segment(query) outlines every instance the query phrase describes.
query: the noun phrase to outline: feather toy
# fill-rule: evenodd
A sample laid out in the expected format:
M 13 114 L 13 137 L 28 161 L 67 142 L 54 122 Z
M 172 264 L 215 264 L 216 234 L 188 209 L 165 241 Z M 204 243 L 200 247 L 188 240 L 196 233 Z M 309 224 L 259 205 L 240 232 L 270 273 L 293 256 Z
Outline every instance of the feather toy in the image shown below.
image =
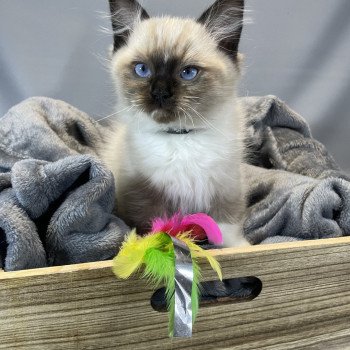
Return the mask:
M 222 243 L 222 236 L 219 227 L 212 218 L 207 215 L 202 213 L 183 216 L 177 214 L 168 219 L 157 218 L 153 220 L 151 232 L 144 236 L 138 236 L 135 230 L 131 231 L 124 242 L 118 254 L 113 261 L 113 272 L 119 277 L 125 279 L 143 267 L 143 276 L 157 287 L 164 283 L 166 288 L 166 299 L 169 312 L 169 332 L 170 336 L 174 335 L 175 301 L 176 251 L 173 237 L 187 247 L 192 261 L 192 268 L 193 274 L 192 285 L 190 293 L 192 314 L 192 323 L 194 323 L 198 311 L 199 299 L 199 282 L 201 275 L 200 268 L 198 264 L 198 258 L 206 258 L 211 266 L 216 272 L 222 281 L 222 275 L 220 265 L 210 252 L 203 249 L 194 242 L 208 238 L 209 242 L 216 244 Z

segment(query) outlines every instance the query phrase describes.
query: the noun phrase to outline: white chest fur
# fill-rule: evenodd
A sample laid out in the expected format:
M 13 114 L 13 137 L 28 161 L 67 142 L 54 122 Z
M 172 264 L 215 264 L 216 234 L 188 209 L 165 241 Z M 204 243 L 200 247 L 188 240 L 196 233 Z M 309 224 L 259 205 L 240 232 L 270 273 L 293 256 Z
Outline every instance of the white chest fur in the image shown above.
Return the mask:
M 121 128 L 118 138 L 122 143 L 122 151 L 119 155 L 119 160 L 113 162 L 115 167 L 120 167 L 119 171 L 113 171 L 120 178 L 119 186 L 134 176 L 141 175 L 145 178 L 155 187 L 165 194 L 166 198 L 183 212 L 190 212 L 209 211 L 213 198 L 224 195 L 238 187 L 240 180 L 239 175 L 240 155 L 241 151 L 238 137 L 233 129 L 225 134 L 211 128 L 195 130 L 187 134 L 169 134 L 159 129 L 145 128 L 141 132 L 136 125 L 128 124 Z
M 242 156 L 241 137 L 241 130 L 237 119 L 232 118 L 233 122 L 227 123 L 230 118 L 223 118 L 226 124 L 216 123 L 215 128 L 199 128 L 187 134 L 168 134 L 158 125 L 150 121 L 148 117 L 142 120 L 128 118 L 120 122 L 112 134 L 104 153 L 103 157 L 115 176 L 117 189 L 121 195 L 118 199 L 120 207 L 125 206 L 123 193 L 129 193 L 131 180 L 140 177 L 164 196 L 166 200 L 172 203 L 172 207 L 184 213 L 189 212 L 210 212 L 214 205 L 227 202 L 241 195 L 241 183 L 240 168 Z M 246 242 L 239 233 L 240 225 L 228 225 L 233 222 L 229 219 L 224 221 L 223 232 L 226 245 L 241 245 L 241 241 Z
M 211 135 L 205 135 L 201 130 L 197 134 L 177 135 L 168 134 L 164 133 L 156 136 L 139 138 L 135 140 L 136 146 L 139 150 L 143 150 L 148 153 L 141 152 L 139 160 L 139 164 L 144 173 L 150 180 L 152 184 L 162 189 L 168 199 L 177 204 L 183 212 L 194 211 L 207 211 L 210 207 L 211 200 L 218 190 L 218 184 L 226 182 L 224 170 L 222 169 L 224 157 L 221 156 L 225 150 L 222 144 L 214 143 L 211 139 Z

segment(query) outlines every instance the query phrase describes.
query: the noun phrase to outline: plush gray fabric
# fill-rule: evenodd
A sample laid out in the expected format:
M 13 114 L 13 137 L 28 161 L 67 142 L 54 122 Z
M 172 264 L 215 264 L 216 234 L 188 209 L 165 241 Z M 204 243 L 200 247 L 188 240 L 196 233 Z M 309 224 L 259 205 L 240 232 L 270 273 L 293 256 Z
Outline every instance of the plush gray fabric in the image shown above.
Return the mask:
M 4 269 L 12 270 L 108 259 L 116 254 L 125 234 L 128 230 L 127 226 L 119 219 L 112 214 L 115 201 L 113 176 L 101 163 L 96 156 L 95 149 L 101 138 L 101 127 L 86 115 L 64 102 L 47 98 L 31 98 L 12 108 L 0 121 L 0 257 Z
M 102 141 L 103 128 L 84 113 L 61 101 L 36 96 L 13 107 L 0 121 L 0 260 L 5 270 L 12 270 L 107 259 L 115 255 L 128 228 L 122 221 L 112 214 L 115 195 L 113 176 L 97 158 L 97 146 Z M 348 176 L 342 173 L 323 145 L 312 138 L 307 124 L 302 118 L 273 96 L 241 98 L 248 125 L 247 144 L 250 151 L 244 171 L 248 190 L 248 208 L 244 226 L 245 234 L 252 244 L 266 243 L 346 235 L 350 230 L 350 185 Z
M 247 162 L 254 165 L 246 165 L 245 174 L 248 185 L 248 208 L 244 225 L 244 230 L 250 242 L 254 244 L 275 242 L 298 239 L 310 239 L 341 236 L 350 233 L 350 187 L 349 176 L 341 171 L 333 159 L 322 144 L 312 138 L 308 125 L 302 118 L 274 96 L 252 97 L 242 99 L 248 126 L 247 144 L 251 150 Z

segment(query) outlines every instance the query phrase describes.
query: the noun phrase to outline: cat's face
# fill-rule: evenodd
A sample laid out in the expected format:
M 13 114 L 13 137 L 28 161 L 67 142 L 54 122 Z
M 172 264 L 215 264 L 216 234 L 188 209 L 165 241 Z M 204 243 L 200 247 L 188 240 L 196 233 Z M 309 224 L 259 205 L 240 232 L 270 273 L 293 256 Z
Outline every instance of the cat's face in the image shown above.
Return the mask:
M 149 18 L 145 11 L 135 1 L 129 0 L 111 2 L 111 9 L 117 10 L 114 6 L 118 6 L 117 13 L 113 16 L 115 35 L 115 50 L 112 62 L 112 73 L 116 84 L 119 99 L 123 101 L 123 105 L 136 111 L 141 111 L 158 123 L 165 124 L 178 120 L 189 127 L 203 124 L 203 116 L 207 116 L 209 111 L 219 104 L 233 98 L 235 86 L 239 76 L 239 72 L 237 60 L 237 49 L 241 25 L 241 18 L 231 17 L 233 33 L 228 33 L 227 17 L 220 17 L 217 9 L 210 8 L 199 20 L 185 19 L 167 17 L 157 18 Z M 237 5 L 237 1 L 218 1 L 213 6 L 229 3 Z M 242 15 L 242 9 L 235 6 L 235 15 Z M 225 46 L 225 41 L 231 34 L 231 42 Z M 126 10 L 128 23 L 120 26 L 125 19 Z M 224 10 L 224 6 L 219 6 L 219 10 Z M 215 12 L 215 18 L 209 17 Z M 218 35 L 218 31 L 222 31 L 223 35 Z M 225 28 L 218 27 L 221 23 Z

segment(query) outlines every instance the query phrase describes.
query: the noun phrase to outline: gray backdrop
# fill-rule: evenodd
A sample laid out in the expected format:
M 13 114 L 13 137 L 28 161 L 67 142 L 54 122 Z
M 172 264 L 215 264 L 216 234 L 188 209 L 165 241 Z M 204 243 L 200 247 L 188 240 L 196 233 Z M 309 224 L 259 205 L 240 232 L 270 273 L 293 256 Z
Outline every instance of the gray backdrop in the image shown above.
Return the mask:
M 327 146 L 344 169 L 350 170 L 349 142 L 350 121 L 348 110 L 350 106 L 350 0 L 246 0 L 248 13 L 253 22 L 244 28 L 241 50 L 246 56 L 244 77 L 240 87 L 240 95 L 256 95 L 275 94 L 284 100 L 310 122 L 314 136 Z M 11 106 L 30 96 L 41 95 L 62 99 L 98 118 L 108 115 L 113 109 L 114 100 L 112 84 L 105 66 L 108 49 L 112 38 L 99 27 L 110 27 L 109 20 L 102 15 L 108 11 L 108 0 L 0 0 L 0 117 Z M 207 0 L 146 0 L 142 3 L 151 14 L 164 13 L 176 15 L 198 16 L 211 1 Z

